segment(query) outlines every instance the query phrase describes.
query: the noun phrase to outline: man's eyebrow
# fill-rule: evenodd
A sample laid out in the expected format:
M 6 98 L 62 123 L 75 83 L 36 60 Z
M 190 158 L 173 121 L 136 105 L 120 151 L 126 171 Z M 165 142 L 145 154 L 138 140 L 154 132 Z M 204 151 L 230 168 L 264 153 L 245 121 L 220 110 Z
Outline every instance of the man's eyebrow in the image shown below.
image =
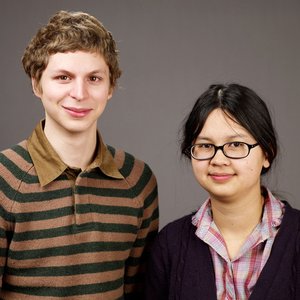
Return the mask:
M 73 75 L 75 73 L 70 70 L 64 68 L 60 68 L 58 69 L 52 69 L 51 72 L 55 74 L 56 73 L 64 73 L 69 75 Z M 89 75 L 96 74 L 108 74 L 107 70 L 103 69 L 95 69 L 91 71 L 90 70 L 87 74 Z

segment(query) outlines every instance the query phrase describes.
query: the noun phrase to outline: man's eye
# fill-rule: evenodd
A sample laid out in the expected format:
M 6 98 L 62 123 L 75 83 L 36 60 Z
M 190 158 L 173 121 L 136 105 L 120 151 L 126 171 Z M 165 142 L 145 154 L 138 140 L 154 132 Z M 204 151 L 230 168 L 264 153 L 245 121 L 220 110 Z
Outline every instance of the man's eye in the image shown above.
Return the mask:
M 70 78 L 66 75 L 61 75 L 57 76 L 57 79 L 62 80 L 64 81 L 69 79 Z
M 95 82 L 100 80 L 102 79 L 96 76 L 91 76 L 90 78 L 90 82 L 91 81 Z

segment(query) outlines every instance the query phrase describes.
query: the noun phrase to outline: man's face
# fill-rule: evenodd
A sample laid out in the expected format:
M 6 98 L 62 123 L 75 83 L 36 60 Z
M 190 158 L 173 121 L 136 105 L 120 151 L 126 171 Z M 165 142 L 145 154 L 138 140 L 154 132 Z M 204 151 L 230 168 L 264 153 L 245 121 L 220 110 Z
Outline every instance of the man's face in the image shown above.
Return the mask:
M 74 52 L 58 53 L 50 56 L 48 64 L 42 75 L 41 79 L 38 86 L 33 78 L 32 82 L 35 95 L 41 99 L 45 110 L 45 131 L 53 131 L 59 134 L 64 132 L 77 134 L 80 133 L 88 134 L 89 133 L 94 134 L 97 128 L 97 121 L 105 109 L 107 102 L 112 97 L 112 90 L 110 86 L 109 69 L 102 55 L 98 53 L 94 53 L 79 51 Z

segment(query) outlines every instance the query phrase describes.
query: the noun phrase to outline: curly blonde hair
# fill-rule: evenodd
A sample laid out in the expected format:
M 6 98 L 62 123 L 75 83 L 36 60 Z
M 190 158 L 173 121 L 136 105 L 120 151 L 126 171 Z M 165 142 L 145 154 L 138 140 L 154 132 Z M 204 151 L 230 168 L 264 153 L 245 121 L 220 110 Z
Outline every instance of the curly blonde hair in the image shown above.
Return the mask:
M 39 84 L 43 71 L 46 69 L 50 56 L 56 53 L 60 53 L 78 51 L 83 51 L 100 53 L 104 58 L 109 68 L 110 74 L 110 82 L 111 88 L 115 88 L 118 79 L 121 75 L 121 71 L 119 67 L 118 56 L 118 51 L 114 40 L 111 34 L 103 25 L 103 24 L 94 17 L 84 12 L 75 12 L 59 11 L 51 17 L 47 25 L 41 27 L 25 49 L 22 59 L 23 66 L 26 73 L 30 78 L 34 78 L 37 84 Z

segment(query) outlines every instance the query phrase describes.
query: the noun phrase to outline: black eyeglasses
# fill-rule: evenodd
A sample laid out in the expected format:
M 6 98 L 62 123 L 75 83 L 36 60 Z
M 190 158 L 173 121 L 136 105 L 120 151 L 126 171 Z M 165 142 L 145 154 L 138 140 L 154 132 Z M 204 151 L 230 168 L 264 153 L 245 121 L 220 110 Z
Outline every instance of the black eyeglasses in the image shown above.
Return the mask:
M 250 150 L 259 145 L 259 143 L 252 144 L 248 144 L 243 142 L 234 141 L 236 142 L 232 142 L 226 143 L 221 146 L 217 146 L 213 144 L 205 143 L 201 143 L 192 145 L 190 148 L 190 153 L 192 157 L 193 158 L 200 161 L 205 160 L 209 160 L 213 158 L 216 154 L 219 149 L 221 150 L 226 157 L 233 159 L 240 159 L 244 158 L 248 156 L 250 152 Z

